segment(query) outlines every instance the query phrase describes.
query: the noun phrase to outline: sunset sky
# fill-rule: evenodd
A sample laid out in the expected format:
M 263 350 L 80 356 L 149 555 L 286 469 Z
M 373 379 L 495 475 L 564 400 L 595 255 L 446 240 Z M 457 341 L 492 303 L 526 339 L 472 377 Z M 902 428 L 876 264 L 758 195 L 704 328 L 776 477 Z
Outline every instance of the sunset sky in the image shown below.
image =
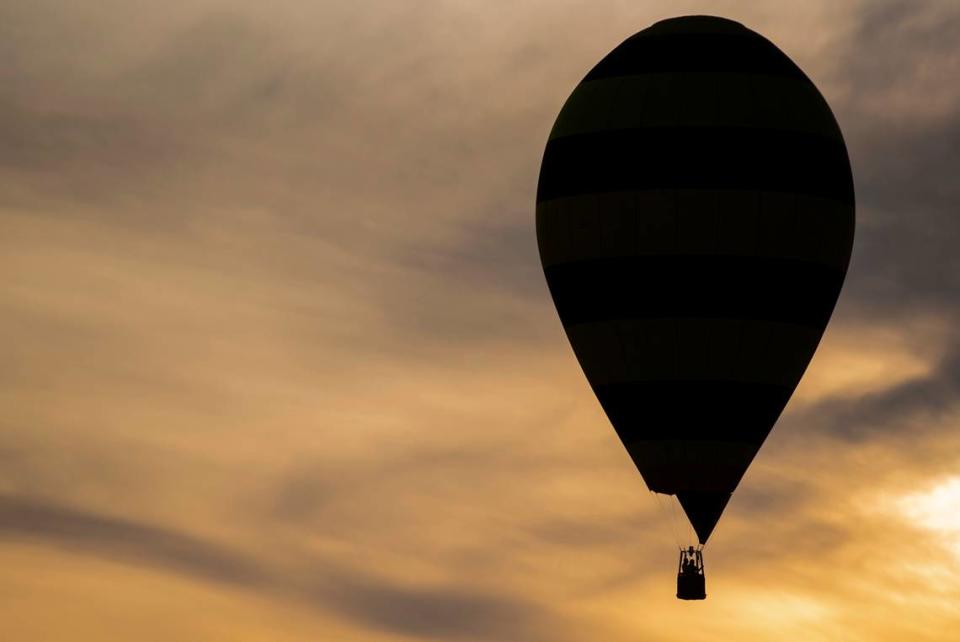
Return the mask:
M 341 0 L 7 1 L 0 7 L 0 641 L 371 642 L 430 640 L 449 642 L 947 641 L 960 636 L 960 76 L 960 3 L 913 0 L 750 2 L 586 0 Z M 769 38 L 803 68 L 828 99 L 847 140 L 857 189 L 858 226 L 850 272 L 833 319 L 801 386 L 740 486 L 706 549 L 708 600 L 696 604 L 675 600 L 676 546 L 690 535 L 648 492 L 586 383 L 553 309 L 540 266 L 533 226 L 537 172 L 547 135 L 564 100 L 586 71 L 622 40 L 659 19 L 694 12 L 732 17 Z

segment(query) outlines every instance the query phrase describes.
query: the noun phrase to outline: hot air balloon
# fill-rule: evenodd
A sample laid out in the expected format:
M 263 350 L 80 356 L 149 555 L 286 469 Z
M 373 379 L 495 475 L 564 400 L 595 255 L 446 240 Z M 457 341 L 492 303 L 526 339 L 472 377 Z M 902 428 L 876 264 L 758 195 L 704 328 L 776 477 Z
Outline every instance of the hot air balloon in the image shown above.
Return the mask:
M 814 353 L 837 301 L 850 259 L 855 223 L 853 182 L 847 151 L 839 128 L 824 98 L 800 68 L 768 40 L 733 20 L 707 16 L 688 16 L 660 21 L 624 41 L 597 64 L 574 89 L 555 121 L 543 157 L 536 197 L 537 240 L 546 281 L 575 355 L 602 407 L 650 491 L 675 496 L 696 532 L 699 546 L 681 551 L 677 596 L 685 600 L 705 598 L 702 551 L 736 487 L 786 405 Z

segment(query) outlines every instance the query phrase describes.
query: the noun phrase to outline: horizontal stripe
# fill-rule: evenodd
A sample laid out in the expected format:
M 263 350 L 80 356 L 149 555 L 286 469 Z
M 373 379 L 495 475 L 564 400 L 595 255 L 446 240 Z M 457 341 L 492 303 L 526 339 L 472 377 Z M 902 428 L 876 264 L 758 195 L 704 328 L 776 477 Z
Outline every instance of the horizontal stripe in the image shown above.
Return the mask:
M 610 192 L 550 200 L 537 206 L 537 237 L 543 266 L 597 258 L 613 258 L 640 255 L 687 254 L 728 255 L 796 259 L 845 269 L 850 258 L 855 217 L 853 207 L 830 199 L 781 193 L 732 190 L 652 190 L 636 192 Z
M 738 127 L 808 132 L 836 139 L 842 138 L 835 120 L 825 100 L 808 80 L 748 74 L 722 73 L 671 73 L 667 74 L 650 74 L 598 80 L 580 84 L 565 103 L 550 134 L 550 139 L 599 131 L 653 127 Z
M 767 436 L 792 394 L 792 389 L 779 386 L 740 382 L 718 381 L 649 381 L 635 383 L 594 386 L 594 390 L 609 419 L 623 442 L 666 440 L 703 440 L 760 445 Z
M 731 72 L 764 74 L 800 78 L 805 78 L 803 72 L 782 52 L 768 41 L 755 33 L 745 30 L 743 35 L 711 33 L 676 33 L 659 35 L 641 32 L 625 41 L 598 63 L 585 77 L 584 81 L 646 73 L 679 72 Z
M 624 446 L 651 491 L 667 494 L 674 494 L 685 491 L 702 492 L 730 492 L 734 490 L 759 449 L 759 445 L 703 440 L 655 440 L 651 441 L 636 440 L 624 442 Z
M 593 386 L 661 380 L 715 380 L 776 385 L 792 389 L 796 386 L 814 353 L 822 335 L 822 329 L 761 321 L 713 319 L 640 319 L 579 324 L 567 327 L 568 337 L 583 371 Z
M 653 128 L 645 129 L 608 131 L 556 139 L 548 142 L 541 167 L 536 202 L 575 195 L 628 190 L 666 189 L 724 189 L 757 190 L 827 197 L 846 203 L 853 203 L 853 186 L 846 149 L 841 142 L 804 133 L 738 128 Z
M 787 260 L 725 256 L 638 256 L 628 258 L 588 261 L 551 266 L 545 269 L 546 279 L 562 322 L 566 326 L 582 323 L 625 319 L 677 317 L 762 320 L 809 326 L 820 329 L 825 326 L 836 302 L 845 271 L 816 264 Z

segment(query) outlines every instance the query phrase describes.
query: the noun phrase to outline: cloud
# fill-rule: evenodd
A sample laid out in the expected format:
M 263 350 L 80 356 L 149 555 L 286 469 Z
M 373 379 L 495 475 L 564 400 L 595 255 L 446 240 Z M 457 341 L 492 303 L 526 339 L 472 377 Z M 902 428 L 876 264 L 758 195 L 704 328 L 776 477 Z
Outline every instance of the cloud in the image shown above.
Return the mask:
M 807 432 L 818 426 L 828 434 L 852 440 L 859 440 L 878 437 L 885 433 L 902 433 L 909 425 L 911 434 L 918 438 L 924 424 L 933 427 L 942 425 L 941 419 L 957 407 L 960 390 L 960 347 L 950 346 L 941 362 L 933 371 L 922 377 L 901 383 L 881 392 L 855 397 L 830 399 L 806 409 L 791 417 L 790 423 L 805 426 Z
M 389 579 L 369 576 L 336 562 L 317 560 L 296 570 L 276 568 L 215 542 L 188 535 L 170 529 L 24 497 L 0 496 L 0 537 L 50 545 L 128 564 L 153 566 L 170 573 L 299 602 L 353 621 L 358 626 L 421 639 L 473 640 L 500 639 L 533 640 L 564 639 L 563 632 L 549 631 L 552 621 L 543 607 L 519 598 L 472 589 L 468 581 L 452 587 L 392 583 Z
M 360 582 L 353 575 L 339 580 L 334 588 L 322 591 L 324 598 L 336 605 L 340 613 L 350 616 L 367 627 L 421 639 L 466 640 L 514 639 L 520 641 L 569 639 L 564 630 L 543 626 L 549 622 L 542 608 L 526 602 L 472 591 L 468 588 L 403 589 L 380 582 Z
M 855 253 L 844 297 L 865 308 L 864 315 L 880 312 L 910 316 L 931 309 L 956 313 L 959 266 L 954 248 L 960 236 L 960 225 L 953 214 L 960 197 L 953 174 L 960 161 L 956 140 L 960 140 L 960 88 L 943 80 L 956 75 L 960 64 L 953 35 L 960 20 L 960 10 L 950 3 L 911 3 L 894 1 L 865 4 L 835 72 L 842 75 L 846 89 L 836 108 L 850 144 L 860 210 Z
M 53 503 L 22 497 L 0 496 L 0 532 L 7 537 L 16 537 L 53 544 L 115 560 L 152 565 L 211 581 L 244 586 L 260 586 L 267 582 L 265 572 L 249 561 L 209 542 L 168 529 L 64 506 Z

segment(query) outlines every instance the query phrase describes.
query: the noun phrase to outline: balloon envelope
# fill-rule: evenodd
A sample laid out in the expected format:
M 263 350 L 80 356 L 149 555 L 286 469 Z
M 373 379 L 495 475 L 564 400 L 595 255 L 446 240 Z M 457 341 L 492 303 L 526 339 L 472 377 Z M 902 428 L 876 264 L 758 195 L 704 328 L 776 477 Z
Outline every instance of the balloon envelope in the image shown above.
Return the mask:
M 799 68 L 768 40 L 734 21 L 706 16 L 690 16 L 661 21 L 629 38 L 598 63 L 573 91 L 557 118 L 544 153 L 537 192 L 537 238 L 546 279 L 569 340 L 593 390 L 650 490 L 677 496 L 703 544 L 707 540 L 733 492 L 785 406 L 814 353 L 837 300 L 849 263 L 855 223 L 853 181 L 843 137 L 824 98 Z

